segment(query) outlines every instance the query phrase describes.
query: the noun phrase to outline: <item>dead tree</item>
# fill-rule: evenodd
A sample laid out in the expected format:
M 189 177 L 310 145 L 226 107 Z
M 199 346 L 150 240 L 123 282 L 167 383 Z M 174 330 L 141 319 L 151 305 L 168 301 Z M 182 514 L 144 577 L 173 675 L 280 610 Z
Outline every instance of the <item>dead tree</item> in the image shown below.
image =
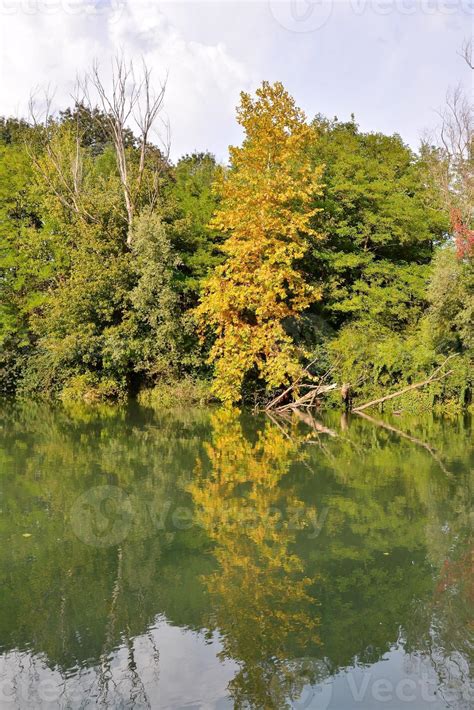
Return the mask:
M 51 192 L 62 205 L 84 222 L 97 222 L 96 218 L 84 204 L 83 195 L 84 166 L 81 145 L 81 136 L 77 125 L 74 136 L 74 144 L 69 151 L 64 151 L 64 146 L 59 146 L 55 140 L 56 126 L 51 110 L 54 94 L 46 88 L 40 102 L 37 101 L 37 94 L 33 92 L 30 96 L 28 107 L 29 122 L 36 130 L 35 134 L 26 140 L 26 149 L 31 161 Z
M 136 72 L 133 62 L 126 62 L 123 55 L 119 55 L 112 61 L 111 88 L 107 89 L 96 60 L 93 64 L 91 70 L 80 83 L 82 88 L 83 99 L 91 108 L 97 100 L 104 115 L 106 126 L 115 152 L 118 171 L 122 188 L 128 223 L 127 243 L 130 247 L 132 236 L 132 225 L 145 172 L 147 155 L 151 152 L 150 135 L 159 121 L 163 132 L 158 134 L 162 147 L 163 160 L 154 165 L 152 172 L 153 182 L 149 205 L 153 207 L 158 197 L 159 177 L 162 167 L 169 157 L 170 137 L 168 122 L 162 116 L 166 85 L 166 81 L 160 83 L 156 91 L 152 85 L 150 68 L 143 62 L 140 72 Z M 136 142 L 140 155 L 137 169 L 132 163 L 127 146 L 127 138 L 131 125 L 137 129 Z
M 463 251 L 463 242 L 469 242 L 473 236 L 471 228 L 474 218 L 474 108 L 470 97 L 459 85 L 447 93 L 445 106 L 438 113 L 441 122 L 435 134 L 427 137 L 423 144 L 423 151 L 434 186 L 451 221 L 452 232 L 456 240 L 459 251 Z M 461 54 L 469 68 L 474 69 L 474 62 L 472 52 L 472 41 L 464 42 Z
M 127 226 L 126 245 L 131 246 L 133 221 L 144 187 L 144 178 L 146 173 L 147 204 L 153 209 L 158 199 L 161 174 L 169 158 L 170 136 L 168 122 L 162 117 L 166 82 L 160 82 L 155 90 L 152 84 L 150 68 L 143 62 L 140 70 L 136 72 L 133 62 L 126 62 L 123 55 L 118 55 L 113 61 L 109 88 L 100 71 L 98 63 L 94 62 L 90 71 L 82 78 L 78 78 L 76 89 L 72 97 L 75 108 L 85 107 L 89 111 L 91 120 L 99 122 L 113 147 L 123 195 Z M 30 97 L 29 108 L 30 122 L 38 129 L 34 140 L 40 139 L 40 151 L 34 143 L 28 146 L 31 159 L 51 192 L 64 207 L 86 222 L 97 222 L 98 218 L 85 206 L 84 191 L 84 151 L 82 145 L 82 136 L 78 120 L 74 134 L 74 145 L 68 152 L 55 140 L 58 126 L 51 111 L 53 96 L 48 89 L 42 98 L 39 109 L 35 94 Z M 154 132 L 161 144 L 160 150 L 152 144 L 151 137 Z M 41 154 L 47 158 L 48 164 L 42 159 Z M 156 130 L 159 123 L 161 131 Z

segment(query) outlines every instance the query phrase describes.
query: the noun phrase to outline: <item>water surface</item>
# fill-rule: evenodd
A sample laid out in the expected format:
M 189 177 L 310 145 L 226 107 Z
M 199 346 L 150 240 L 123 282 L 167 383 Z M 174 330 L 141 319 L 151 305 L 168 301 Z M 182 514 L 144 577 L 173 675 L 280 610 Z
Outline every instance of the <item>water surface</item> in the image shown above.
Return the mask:
M 469 677 L 473 627 L 472 546 L 471 536 L 472 430 L 469 420 L 442 421 L 430 417 L 374 420 L 326 415 L 313 422 L 201 410 L 161 414 L 139 407 L 69 411 L 31 404 L 2 407 L 0 421 L 0 707 L 19 708 L 265 708 L 371 709 L 380 708 L 469 708 L 474 702 Z

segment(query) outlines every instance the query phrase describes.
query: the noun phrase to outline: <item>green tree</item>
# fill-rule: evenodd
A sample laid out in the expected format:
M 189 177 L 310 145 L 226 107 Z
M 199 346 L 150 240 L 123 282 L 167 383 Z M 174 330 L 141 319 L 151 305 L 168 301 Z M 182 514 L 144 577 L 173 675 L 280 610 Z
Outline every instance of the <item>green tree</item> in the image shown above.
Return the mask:
M 183 295 L 183 305 L 185 309 L 196 306 L 203 279 L 223 260 L 218 248 L 219 237 L 210 226 L 211 219 L 218 206 L 218 195 L 214 185 L 221 173 L 222 168 L 216 164 L 215 158 L 210 153 L 194 153 L 180 159 L 172 171 L 164 207 L 169 213 L 168 219 L 173 245 L 180 257 L 179 278 L 178 286 Z
M 134 267 L 137 273 L 137 283 L 131 294 L 132 316 L 136 323 L 137 331 L 136 335 L 139 351 L 135 360 L 135 368 L 144 372 L 150 377 L 154 375 L 177 375 L 179 366 L 187 356 L 183 346 L 186 341 L 179 306 L 179 295 L 175 283 L 177 269 L 180 263 L 179 259 L 171 244 L 169 231 L 159 215 L 145 209 L 135 221 L 132 243 L 132 250 L 134 258 Z
M 319 118 L 313 121 L 317 137 L 313 145 L 314 163 L 325 165 L 323 194 L 316 204 L 323 209 L 316 214 L 315 227 L 325 235 L 325 240 L 316 243 L 312 251 L 312 268 L 323 284 L 323 296 L 319 306 L 325 318 L 335 327 L 357 319 L 376 322 L 391 329 L 402 329 L 419 318 L 427 304 L 426 288 L 434 244 L 442 240 L 448 224 L 441 211 L 431 206 L 424 166 L 398 136 L 386 136 L 379 133 L 362 133 L 355 122 L 342 123 Z
M 453 246 L 438 250 L 433 263 L 433 269 L 428 292 L 430 307 L 428 315 L 428 321 L 432 329 L 432 335 L 435 346 L 443 352 L 448 353 L 452 351 L 470 353 L 474 357 L 474 264 L 471 259 L 459 260 Z
M 40 197 L 35 180 L 35 174 L 30 155 L 25 143 L 33 138 L 36 131 L 23 123 L 11 120 L 2 120 L 0 136 L 0 392 L 7 393 L 12 391 L 34 346 L 35 339 L 31 329 L 31 317 L 41 309 L 49 291 L 63 272 L 68 259 L 61 239 L 54 230 L 47 230 L 48 218 L 43 212 Z

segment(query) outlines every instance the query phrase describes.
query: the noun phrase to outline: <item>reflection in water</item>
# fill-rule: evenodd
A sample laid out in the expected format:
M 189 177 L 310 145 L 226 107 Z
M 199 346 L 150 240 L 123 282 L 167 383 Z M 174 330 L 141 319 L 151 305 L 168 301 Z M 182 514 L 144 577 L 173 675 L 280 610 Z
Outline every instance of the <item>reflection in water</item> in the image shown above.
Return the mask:
M 305 575 L 304 561 L 292 550 L 297 531 L 306 528 L 307 518 L 314 519 L 314 511 L 305 510 L 305 505 L 295 494 L 294 487 L 282 488 L 281 483 L 292 463 L 298 460 L 298 442 L 275 427 L 263 427 L 252 438 L 245 438 L 237 413 L 230 411 L 220 411 L 212 417 L 213 441 L 204 448 L 210 464 L 209 474 L 201 464 L 189 488 L 196 506 L 197 520 L 208 532 L 215 545 L 213 553 L 219 568 L 204 580 L 211 600 L 210 627 L 220 632 L 223 645 L 221 657 L 236 660 L 242 668 L 228 687 L 236 707 L 251 706 L 270 708 L 284 707 L 286 697 L 299 697 L 303 683 L 307 682 L 308 665 L 296 661 L 309 643 L 317 643 L 317 608 L 308 588 L 314 580 Z
M 54 410 L 30 405 L 4 407 L 0 415 L 0 707 L 36 707 L 273 708 L 470 707 L 469 660 L 472 653 L 471 429 L 468 423 L 399 419 L 387 428 L 360 418 L 327 417 L 324 422 L 274 421 L 223 411 L 178 413 L 160 417 L 148 409 Z M 377 679 L 386 683 L 385 701 L 380 700 Z

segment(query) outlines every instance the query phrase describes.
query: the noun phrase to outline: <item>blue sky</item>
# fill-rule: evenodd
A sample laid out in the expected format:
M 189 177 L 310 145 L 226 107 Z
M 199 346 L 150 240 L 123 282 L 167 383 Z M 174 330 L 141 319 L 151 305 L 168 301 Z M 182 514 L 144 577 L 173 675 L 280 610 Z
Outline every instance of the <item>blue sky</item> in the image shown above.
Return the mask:
M 195 149 L 210 149 L 221 159 L 226 159 L 228 143 L 240 142 L 240 135 L 234 116 L 240 90 L 253 91 L 263 79 L 282 81 L 310 118 L 318 112 L 345 119 L 353 112 L 363 129 L 398 133 L 416 149 L 423 132 L 434 128 L 448 88 L 461 82 L 469 92 L 472 76 L 458 54 L 464 40 L 473 34 L 474 0 L 277 0 L 234 2 L 159 2 L 155 0 L 0 0 L 0 113 L 23 115 L 31 87 L 53 85 L 57 107 L 67 104 L 77 73 L 85 69 L 96 56 L 107 74 L 110 58 L 119 49 L 138 59 L 144 56 L 157 77 L 169 74 L 166 104 L 172 135 L 172 158 Z

